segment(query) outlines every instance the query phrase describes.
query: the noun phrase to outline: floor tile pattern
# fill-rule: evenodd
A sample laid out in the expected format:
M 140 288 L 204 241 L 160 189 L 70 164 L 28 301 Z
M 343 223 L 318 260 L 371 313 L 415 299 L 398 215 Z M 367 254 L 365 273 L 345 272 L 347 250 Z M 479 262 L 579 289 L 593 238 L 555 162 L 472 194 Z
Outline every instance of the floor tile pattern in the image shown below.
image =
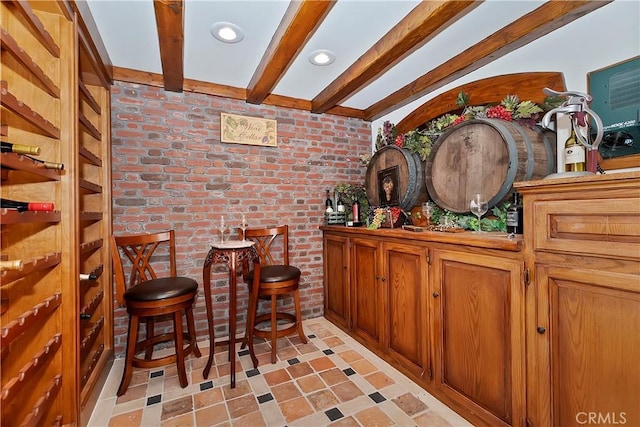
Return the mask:
M 300 427 L 327 426 L 419 426 L 446 427 L 471 426 L 466 421 L 425 391 L 325 319 L 316 318 L 307 320 L 302 324 L 309 339 L 304 345 L 296 335 L 278 340 L 277 346 L 277 363 L 270 364 L 270 345 L 257 340 L 254 346 L 259 362 L 258 368 L 254 369 L 247 350 L 237 348 L 240 363 L 236 363 L 236 388 L 229 388 L 229 362 L 226 347 L 217 345 L 214 356 L 215 363 L 207 380 L 201 374 L 208 356 L 208 342 L 199 343 L 203 354 L 201 358 L 190 357 L 187 362 L 189 385 L 185 388 L 180 387 L 175 366 L 146 370 L 136 369 L 125 396 L 115 397 L 124 366 L 122 358 L 115 361 L 89 423 L 89 427 L 100 426 L 277 426 Z

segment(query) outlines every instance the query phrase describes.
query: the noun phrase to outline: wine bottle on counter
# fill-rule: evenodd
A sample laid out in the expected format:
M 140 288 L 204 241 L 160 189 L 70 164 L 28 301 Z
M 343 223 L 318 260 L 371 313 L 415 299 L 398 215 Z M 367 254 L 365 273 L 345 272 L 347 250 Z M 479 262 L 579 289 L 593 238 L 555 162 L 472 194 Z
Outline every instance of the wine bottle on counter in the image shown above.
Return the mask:
M 19 212 L 28 211 L 54 211 L 54 204 L 49 202 L 29 202 L 17 201 L 8 199 L 0 198 L 0 208 L 5 209 L 15 209 Z
M 326 192 L 325 211 L 326 212 L 330 213 L 333 212 L 333 203 L 330 197 L 329 189 L 327 189 Z
M 337 206 L 337 212 L 345 212 L 345 207 L 344 203 L 340 194 L 338 195 Z
M 14 144 L 6 142 L 1 142 L 1 152 L 11 152 L 21 154 L 39 155 L 41 150 L 40 147 L 24 145 L 20 144 Z
M 355 199 L 352 205 L 353 225 L 357 226 L 361 225 L 360 220 L 360 205 L 359 200 Z
M 565 158 L 565 172 L 580 172 L 586 170 L 586 156 L 585 147 L 577 141 L 575 131 L 572 127 L 571 134 L 565 143 L 565 152 L 564 150 Z
M 506 215 L 506 225 L 508 233 L 521 234 L 523 233 L 523 220 L 522 207 L 520 203 L 519 193 L 514 192 L 512 202 L 507 210 Z
M 22 260 L 4 260 L 0 261 L 0 271 L 9 270 L 22 270 L 23 266 L 23 264 Z
M 47 169 L 64 170 L 64 164 L 60 163 L 46 161 L 34 158 L 30 156 L 26 155 L 23 156 L 26 157 L 32 160 L 37 163 L 41 164 L 42 166 L 43 167 Z
M 97 280 L 97 275 L 90 273 L 88 274 L 84 273 L 80 273 L 79 277 L 81 281 L 82 280 Z

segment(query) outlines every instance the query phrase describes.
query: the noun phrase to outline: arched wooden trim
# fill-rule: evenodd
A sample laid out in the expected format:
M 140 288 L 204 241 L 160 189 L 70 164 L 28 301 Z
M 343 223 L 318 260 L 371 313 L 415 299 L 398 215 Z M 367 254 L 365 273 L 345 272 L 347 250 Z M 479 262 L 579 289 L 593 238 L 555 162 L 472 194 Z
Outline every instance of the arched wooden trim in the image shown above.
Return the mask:
M 500 102 L 507 94 L 515 94 L 522 100 L 530 100 L 541 104 L 546 97 L 542 90 L 546 87 L 559 91 L 566 91 L 563 74 L 559 72 L 528 72 L 526 73 L 516 73 L 490 77 L 459 86 L 441 94 L 421 105 L 395 125 L 398 133 L 405 133 L 415 129 L 435 118 L 459 109 L 456 103 L 457 96 L 461 91 L 470 94 L 469 105 L 482 105 Z

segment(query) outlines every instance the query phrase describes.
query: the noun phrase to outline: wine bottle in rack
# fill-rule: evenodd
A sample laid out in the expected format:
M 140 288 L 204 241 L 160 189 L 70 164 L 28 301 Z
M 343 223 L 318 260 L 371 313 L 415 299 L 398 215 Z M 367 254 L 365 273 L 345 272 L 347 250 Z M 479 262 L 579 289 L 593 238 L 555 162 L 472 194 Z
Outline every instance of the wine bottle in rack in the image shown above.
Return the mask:
M 341 195 L 338 195 L 337 206 L 337 212 L 345 212 L 345 206 L 343 201 Z
M 0 198 L 0 208 L 5 209 L 15 209 L 19 212 L 28 211 L 54 211 L 54 204 L 49 202 L 31 202 L 17 201 L 8 199 Z
M 41 165 L 43 167 L 47 169 L 64 170 L 64 164 L 60 163 L 46 161 L 38 159 L 35 158 L 27 155 L 23 156 L 26 157 Z
M 97 275 L 96 275 L 92 273 L 87 274 L 85 273 L 80 273 L 79 277 L 81 281 L 82 280 L 97 280 Z
M 91 318 L 91 314 L 85 313 L 80 313 L 79 318 L 80 316 L 80 320 L 89 320 Z
M 330 213 L 333 212 L 333 203 L 331 199 L 329 189 L 327 189 L 326 192 L 325 211 L 326 212 Z
M 23 264 L 22 260 L 4 260 L 0 261 L 0 271 L 9 270 L 22 270 L 23 266 Z
M 40 147 L 24 145 L 20 144 L 14 144 L 6 142 L 1 142 L 1 152 L 11 152 L 21 154 L 39 155 L 41 150 Z

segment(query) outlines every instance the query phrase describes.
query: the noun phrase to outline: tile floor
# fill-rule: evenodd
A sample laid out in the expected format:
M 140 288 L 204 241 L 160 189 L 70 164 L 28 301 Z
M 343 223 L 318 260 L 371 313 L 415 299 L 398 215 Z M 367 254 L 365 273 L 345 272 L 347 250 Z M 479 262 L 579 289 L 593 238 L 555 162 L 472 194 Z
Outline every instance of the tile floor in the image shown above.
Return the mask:
M 278 341 L 277 364 L 270 364 L 269 343 L 257 343 L 254 347 L 259 360 L 259 367 L 254 370 L 247 350 L 238 349 L 240 363 L 236 363 L 236 388 L 229 388 L 229 364 L 225 346 L 217 346 L 209 379 L 203 379 L 202 371 L 208 356 L 208 342 L 198 344 L 204 356 L 197 358 L 191 356 L 187 362 L 189 385 L 183 389 L 179 386 L 175 365 L 149 370 L 135 370 L 131 384 L 125 394 L 117 399 L 116 394 L 123 368 L 123 359 L 116 360 L 89 422 L 89 426 L 286 426 L 292 427 L 333 426 L 471 426 L 465 420 L 324 318 L 307 319 L 303 325 L 310 342 L 304 345 L 296 335 Z

